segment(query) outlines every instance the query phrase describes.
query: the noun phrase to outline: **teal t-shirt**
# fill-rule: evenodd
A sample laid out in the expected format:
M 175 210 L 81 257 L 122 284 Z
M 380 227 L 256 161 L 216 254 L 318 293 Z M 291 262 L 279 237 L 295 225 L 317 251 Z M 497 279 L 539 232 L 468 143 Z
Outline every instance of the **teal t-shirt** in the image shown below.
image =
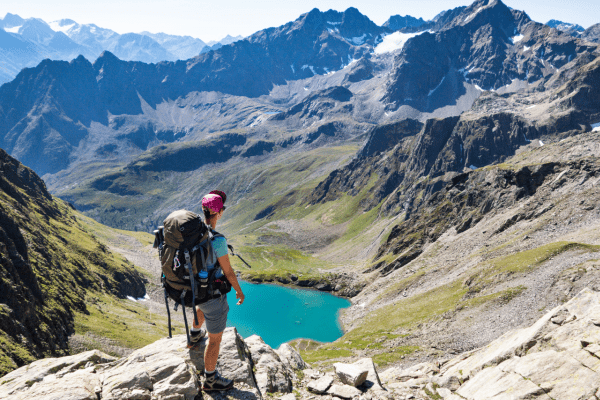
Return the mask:
M 225 237 L 217 237 L 212 240 L 212 245 L 216 258 L 214 261 L 211 256 L 207 261 L 207 268 L 209 271 L 214 268 L 215 264 L 217 263 L 217 259 L 223 256 L 228 254 L 227 242 Z M 224 275 L 220 267 L 214 277 L 218 278 Z
M 212 245 L 218 259 L 219 258 L 228 254 L 227 242 L 225 237 L 217 237 L 212 241 Z

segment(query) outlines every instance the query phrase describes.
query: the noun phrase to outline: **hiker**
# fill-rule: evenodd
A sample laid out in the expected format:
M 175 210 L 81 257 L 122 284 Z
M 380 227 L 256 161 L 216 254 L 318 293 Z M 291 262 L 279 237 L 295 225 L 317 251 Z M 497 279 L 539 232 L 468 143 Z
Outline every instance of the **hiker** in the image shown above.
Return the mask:
M 233 381 L 222 376 L 216 371 L 216 367 L 223 332 L 226 326 L 227 316 L 229 309 L 226 293 L 219 297 L 209 300 L 204 303 L 196 305 L 197 324 L 194 320 L 190 338 L 192 343 L 187 347 L 192 347 L 200 341 L 207 333 L 201 327 L 205 320 L 208 333 L 208 344 L 205 351 L 205 381 L 203 387 L 204 391 L 232 389 Z M 241 305 L 245 298 L 229 260 L 227 243 L 225 237 L 219 235 L 213 239 L 212 244 L 217 260 L 207 260 L 207 269 L 221 268 L 215 275 L 216 280 L 224 275 L 236 291 L 237 305 Z M 218 191 L 214 191 L 202 198 L 202 206 L 206 225 L 214 230 L 225 209 L 224 203 L 226 199 L 225 193 Z

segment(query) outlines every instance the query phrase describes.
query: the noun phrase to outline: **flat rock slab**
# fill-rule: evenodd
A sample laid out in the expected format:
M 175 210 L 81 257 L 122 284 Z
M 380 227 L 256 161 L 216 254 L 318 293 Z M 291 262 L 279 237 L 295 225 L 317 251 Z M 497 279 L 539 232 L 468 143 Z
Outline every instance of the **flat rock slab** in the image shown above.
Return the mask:
M 334 364 L 336 373 L 342 383 L 355 387 L 359 386 L 365 382 L 367 378 L 368 374 L 368 370 L 365 366 L 341 363 Z
M 17 393 L 14 395 L 6 397 L 8 399 L 21 400 L 41 399 L 48 400 L 97 400 L 97 395 L 94 391 L 101 386 L 100 376 L 93 371 L 93 367 L 84 370 L 80 370 L 66 374 L 60 379 L 53 375 L 47 377 L 41 381 L 32 385 L 31 388 L 24 393 Z M 0 396 L 3 400 L 5 397 Z
M 499 365 L 498 369 L 508 373 L 514 373 L 532 382 L 545 391 L 550 398 L 569 400 L 592 398 L 600 387 L 600 374 L 592 370 L 570 355 L 551 350 L 549 351 L 530 354 L 520 358 L 514 358 Z
M 541 387 L 517 374 L 503 371 L 496 367 L 485 369 L 461 386 L 457 393 L 464 398 L 470 400 L 516 400 L 527 399 L 552 400 Z
M 331 376 L 325 376 L 318 379 L 319 380 L 314 380 L 308 383 L 307 387 L 309 391 L 319 394 L 325 393 L 330 387 L 332 384 L 334 380 Z
M 548 313 L 531 327 L 508 333 L 480 350 L 476 350 L 450 361 L 440 376 L 432 379 L 435 383 L 449 390 L 437 389 L 446 399 L 452 391 L 468 400 L 499 399 L 552 399 L 576 400 L 596 398 L 600 392 L 600 360 L 596 355 L 600 347 L 600 328 L 593 322 L 600 311 L 600 293 L 585 289 L 571 300 Z
M 0 387 L 0 398 L 4 399 L 11 395 L 15 395 L 19 392 L 27 392 L 32 390 L 32 387 L 46 379 L 45 385 L 52 386 L 51 382 L 61 377 L 63 377 L 91 363 L 95 365 L 110 363 L 118 359 L 96 350 L 92 350 L 71 356 L 56 358 L 47 358 L 36 361 L 24 367 L 18 369 L 6 375 L 0 379 L 3 383 Z M 80 386 L 76 385 L 65 389 L 64 392 L 68 393 L 71 390 L 78 392 L 78 387 L 88 388 L 88 384 L 84 382 Z M 95 381 L 93 377 L 87 377 L 79 376 L 86 381 Z M 43 389 L 48 391 L 48 396 L 54 398 L 50 393 L 54 393 L 54 389 Z M 95 400 L 96 396 L 92 387 L 92 392 Z M 59 385 L 54 384 L 58 391 Z
M 332 395 L 344 399 L 351 399 L 359 396 L 363 393 L 355 387 L 348 385 L 332 385 L 327 392 Z

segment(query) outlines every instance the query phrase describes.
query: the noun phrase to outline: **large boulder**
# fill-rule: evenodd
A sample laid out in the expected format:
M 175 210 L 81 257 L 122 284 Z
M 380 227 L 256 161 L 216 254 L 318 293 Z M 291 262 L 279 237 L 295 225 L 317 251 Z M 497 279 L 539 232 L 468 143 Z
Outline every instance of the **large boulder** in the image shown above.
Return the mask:
M 362 384 L 365 388 L 373 390 L 384 390 L 378 375 L 377 371 L 373 362 L 371 358 L 363 358 L 351 364 L 351 365 L 367 371 L 367 376 L 365 382 Z
M 287 343 L 283 343 L 277 350 L 275 350 L 281 361 L 288 370 L 293 373 L 293 372 L 306 369 L 308 366 L 297 351 L 291 346 Z
M 336 374 L 342 383 L 356 387 L 359 386 L 365 382 L 367 378 L 368 372 L 367 368 L 361 366 L 341 363 L 334 364 Z
M 260 336 L 253 335 L 245 339 L 247 345 L 252 356 L 252 360 L 255 368 L 255 377 L 257 386 L 263 394 L 276 392 L 289 393 L 292 389 L 292 380 L 287 367 L 281 360 L 277 352 L 265 343 Z
M 363 393 L 355 387 L 344 384 L 340 385 L 334 384 L 329 388 L 328 393 L 334 396 L 344 399 L 352 399 L 361 395 Z
M 307 388 L 311 392 L 319 394 L 323 394 L 330 388 L 334 381 L 333 377 L 327 375 L 312 381 L 308 383 Z

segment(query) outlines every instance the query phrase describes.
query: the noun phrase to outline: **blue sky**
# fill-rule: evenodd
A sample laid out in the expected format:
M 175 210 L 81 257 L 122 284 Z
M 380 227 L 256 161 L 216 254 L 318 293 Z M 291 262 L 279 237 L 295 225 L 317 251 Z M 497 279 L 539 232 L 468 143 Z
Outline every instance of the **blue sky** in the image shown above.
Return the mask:
M 0 5 L 0 18 L 9 12 L 25 18 L 33 17 L 42 18 L 48 22 L 67 17 L 81 23 L 91 23 L 114 30 L 119 33 L 150 31 L 197 37 L 205 41 L 218 40 L 228 34 L 247 36 L 264 28 L 281 25 L 316 7 L 323 11 L 333 9 L 342 11 L 353 6 L 378 24 L 383 24 L 392 14 L 408 15 L 430 19 L 441 11 L 463 5 L 468 5 L 472 1 L 450 0 L 312 0 L 295 1 L 263 0 L 259 2 L 244 0 L 227 0 L 215 1 L 193 0 L 63 0 L 56 1 L 39 0 L 1 0 Z M 533 19 L 540 22 L 556 19 L 579 24 L 586 28 L 600 21 L 600 0 L 503 0 L 508 6 L 525 11 Z

